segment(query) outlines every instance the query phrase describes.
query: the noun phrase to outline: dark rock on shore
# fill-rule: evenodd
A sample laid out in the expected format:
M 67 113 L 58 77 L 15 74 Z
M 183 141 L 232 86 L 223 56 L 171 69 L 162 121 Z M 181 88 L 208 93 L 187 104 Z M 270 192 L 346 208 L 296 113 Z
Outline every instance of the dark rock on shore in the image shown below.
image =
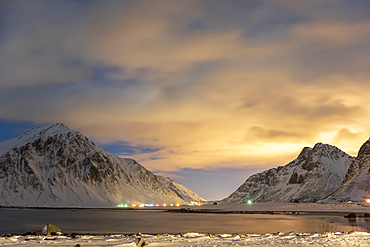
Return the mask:
M 356 214 L 354 213 L 350 213 L 346 216 L 344 217 L 346 218 L 356 218 Z

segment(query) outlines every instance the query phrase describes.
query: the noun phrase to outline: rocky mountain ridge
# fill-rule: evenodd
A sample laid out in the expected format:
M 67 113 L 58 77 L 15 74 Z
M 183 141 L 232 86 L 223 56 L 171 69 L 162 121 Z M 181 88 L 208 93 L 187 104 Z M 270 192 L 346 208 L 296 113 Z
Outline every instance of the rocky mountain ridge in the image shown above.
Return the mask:
M 56 124 L 51 126 L 35 128 L 13 139 L 0 143 L 0 205 L 13 206 L 75 206 L 98 207 L 109 207 L 123 203 L 186 203 L 177 194 L 163 185 L 156 176 L 132 159 L 121 158 L 97 147 L 93 142 L 77 131 L 72 130 L 62 124 Z
M 251 176 L 234 192 L 228 197 L 220 201 L 220 203 L 244 203 L 248 200 L 260 202 L 289 202 L 293 200 L 304 201 L 309 201 L 313 202 L 323 198 L 337 190 L 341 184 L 345 176 L 350 165 L 355 158 L 347 154 L 336 147 L 327 144 L 317 143 L 313 148 L 305 147 L 301 152 L 298 157 L 287 165 L 274 168 L 255 174 Z

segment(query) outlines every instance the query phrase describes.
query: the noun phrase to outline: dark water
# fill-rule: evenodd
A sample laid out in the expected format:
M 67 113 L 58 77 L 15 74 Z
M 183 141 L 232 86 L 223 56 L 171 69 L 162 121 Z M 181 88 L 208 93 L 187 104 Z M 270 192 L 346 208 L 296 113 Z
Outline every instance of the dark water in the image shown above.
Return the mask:
M 22 234 L 26 232 L 40 231 L 47 224 L 52 224 L 62 229 L 62 233 L 70 233 L 74 232 L 95 234 L 102 233 L 120 233 L 129 234 L 138 232 L 155 234 L 158 233 L 184 233 L 188 232 L 211 233 L 237 233 L 247 234 L 254 233 L 259 234 L 279 232 L 288 232 L 292 231 L 299 232 L 352 231 L 369 231 L 370 227 L 370 221 L 360 218 L 350 221 L 342 216 L 308 215 L 275 215 L 253 214 L 209 214 L 175 213 L 165 212 L 161 210 L 144 210 L 90 209 L 22 209 L 0 208 L 0 235 L 6 233 L 11 233 Z

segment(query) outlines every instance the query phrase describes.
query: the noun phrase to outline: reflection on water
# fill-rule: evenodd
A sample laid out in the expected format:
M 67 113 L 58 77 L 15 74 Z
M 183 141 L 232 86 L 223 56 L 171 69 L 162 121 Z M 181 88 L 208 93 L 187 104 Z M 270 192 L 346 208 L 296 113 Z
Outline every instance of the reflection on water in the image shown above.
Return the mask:
M 365 218 L 364 221 L 365 221 L 365 225 L 368 232 L 369 231 L 370 233 L 370 219 L 369 218 Z
M 357 226 L 356 218 L 348 218 L 348 221 L 351 226 Z
M 0 211 L 0 234 L 9 233 L 22 234 L 29 231 L 40 231 L 45 224 L 53 224 L 61 228 L 64 233 L 72 233 L 72 232 L 97 234 L 98 233 L 123 233 L 127 234 L 140 232 L 147 233 L 183 233 L 187 232 L 212 233 L 255 233 L 259 234 L 279 232 L 291 232 L 289 231 L 301 232 L 350 231 L 354 230 L 361 231 L 370 230 L 370 223 L 369 219 L 359 219 L 352 221 L 341 216 L 293 215 L 242 214 L 208 214 L 174 213 L 164 212 L 160 210 L 123 210 L 91 209 L 8 209 L 2 208 Z
M 356 227 L 360 227 L 364 229 L 369 232 L 370 232 L 370 219 L 368 218 L 364 218 L 361 217 L 357 218 L 348 218 L 348 224 L 351 226 Z

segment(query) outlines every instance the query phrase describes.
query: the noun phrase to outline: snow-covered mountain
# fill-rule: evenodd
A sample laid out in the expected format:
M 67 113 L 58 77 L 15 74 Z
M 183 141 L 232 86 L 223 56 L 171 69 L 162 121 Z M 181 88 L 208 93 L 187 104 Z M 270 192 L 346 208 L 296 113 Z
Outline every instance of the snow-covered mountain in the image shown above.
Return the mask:
M 350 200 L 355 201 L 364 201 L 364 199 L 370 197 L 370 139 L 368 139 L 361 147 L 356 158 L 349 168 L 344 180 L 339 189 L 330 195 L 326 199 L 322 200 L 323 202 L 346 201 Z
M 334 191 L 339 188 L 354 157 L 350 156 L 336 147 L 326 144 L 318 143 L 313 148 L 305 147 L 301 152 L 298 157 L 287 165 L 274 168 L 252 175 L 234 192 L 228 197 L 220 201 L 220 203 L 243 203 L 250 199 L 261 202 L 288 202 L 296 199 L 300 201 L 315 201 L 323 198 L 330 194 Z
M 132 159 L 121 158 L 97 147 L 93 142 L 77 131 L 72 130 L 62 124 L 56 124 L 51 126 L 35 128 L 13 139 L 0 143 L 0 205 L 29 206 L 71 206 L 108 207 L 123 203 L 186 203 L 177 194 L 160 183 L 156 176 Z
M 174 181 L 170 178 L 169 177 L 165 177 L 158 175 L 156 175 L 158 180 L 167 188 L 173 191 L 174 192 L 181 198 L 185 201 L 188 202 L 194 201 L 197 202 L 202 202 L 206 201 L 206 200 L 195 193 L 188 188 L 181 184 Z

